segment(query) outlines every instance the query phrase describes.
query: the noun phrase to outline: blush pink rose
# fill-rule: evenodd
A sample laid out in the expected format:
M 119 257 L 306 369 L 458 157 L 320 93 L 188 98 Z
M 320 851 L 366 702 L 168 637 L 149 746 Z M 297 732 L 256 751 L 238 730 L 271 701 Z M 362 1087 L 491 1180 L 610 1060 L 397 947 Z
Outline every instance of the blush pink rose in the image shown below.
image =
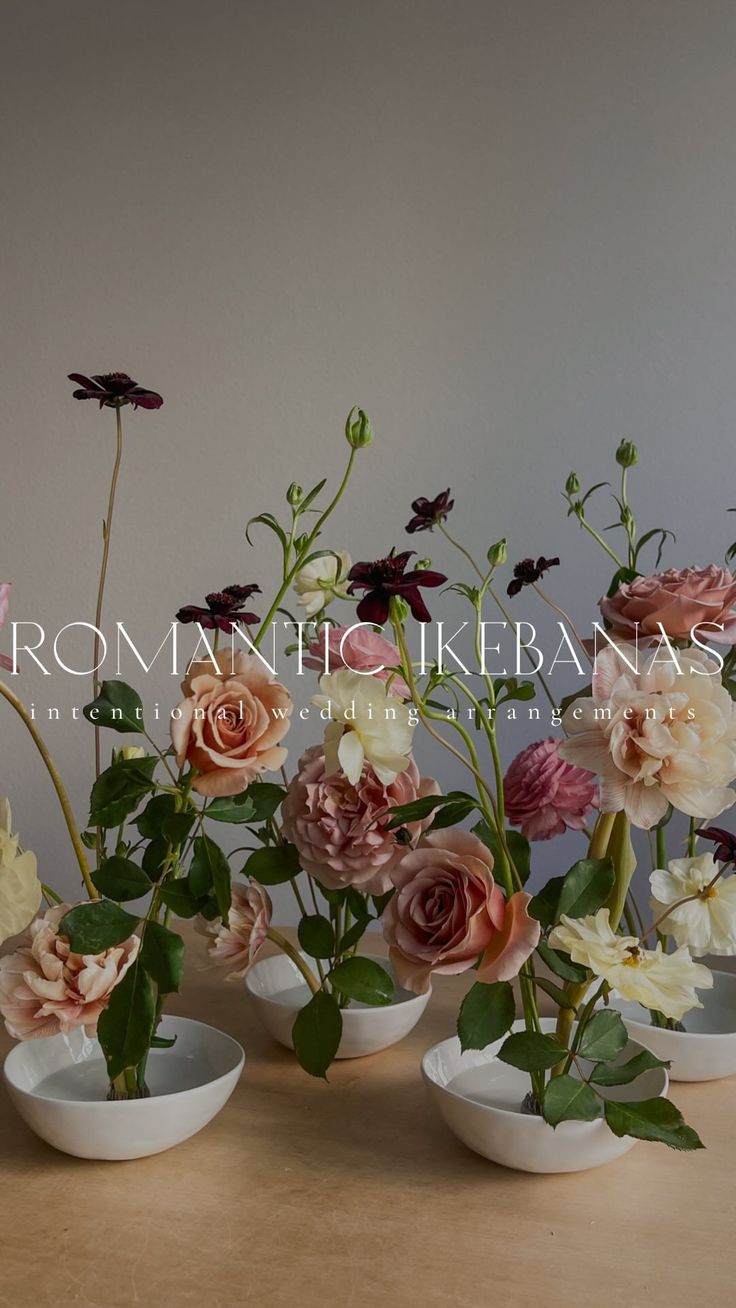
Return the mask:
M 9 605 L 9 597 L 11 589 L 11 583 L 5 582 L 0 582 L 0 631 L 3 628 L 7 620 Z M 5 656 L 0 653 L 0 667 L 11 672 L 13 671 L 13 662 Z
M 320 628 L 319 635 L 309 644 L 309 654 L 304 659 L 304 665 L 322 672 L 332 672 L 344 667 L 359 673 L 375 675 L 376 679 L 386 682 L 390 681 L 389 691 L 407 700 L 411 698 L 411 693 L 405 680 L 397 674 L 392 675 L 392 670 L 400 664 L 400 655 L 397 647 L 367 624 L 357 624 L 352 627 L 329 627 L 329 636 L 324 625 Z
M 278 745 L 289 729 L 293 704 L 288 690 L 270 675 L 258 658 L 241 653 L 234 655 L 228 650 L 215 655 L 220 671 L 215 673 L 211 660 L 194 662 L 181 687 L 186 697 L 178 707 L 179 718 L 172 717 L 171 736 L 179 767 L 187 760 L 198 772 L 192 787 L 204 796 L 228 796 L 242 792 L 262 771 L 280 769 L 287 757 L 287 750 Z
M 341 771 L 326 775 L 324 748 L 320 745 L 308 749 L 301 759 L 282 806 L 284 832 L 299 851 L 302 867 L 328 890 L 352 886 L 367 894 L 382 895 L 392 887 L 391 872 L 406 852 L 406 847 L 397 843 L 396 832 L 387 830 L 391 817 L 388 809 L 425 796 L 440 794 L 439 787 L 433 779 L 421 777 L 414 761 L 389 784 L 382 784 L 370 764 L 365 764 L 358 782 L 354 786 Z M 409 824 L 407 829 L 414 844 L 431 818 L 431 814 L 425 822 Z
M 536 947 L 540 934 L 540 924 L 529 917 L 527 906 L 532 896 L 519 891 L 506 902 L 492 875 L 493 858 L 489 850 L 477 837 L 458 828 L 430 833 L 415 850 L 405 855 L 391 876 L 397 891 L 382 914 L 383 931 L 389 946 L 389 957 L 400 985 L 416 993 L 426 993 L 432 973 L 455 974 L 469 970 L 482 954 L 483 981 L 511 980 Z
M 58 934 L 58 924 L 73 905 L 61 904 L 53 907 L 32 923 L 21 945 L 15 952 L 0 959 L 0 1010 L 10 1036 L 22 1040 L 49 1036 L 83 1026 L 89 1035 L 95 1035 L 99 1016 L 106 1008 L 113 989 L 123 978 L 138 954 L 140 943 L 138 936 L 133 935 L 121 944 L 96 955 L 81 955 L 72 952 L 67 937 Z
M 600 598 L 599 604 L 603 617 L 611 627 L 613 636 L 629 640 L 636 639 L 637 627 L 641 637 L 661 635 L 660 626 L 668 636 L 674 639 L 689 639 L 692 628 L 700 624 L 713 623 L 723 626 L 723 632 L 708 630 L 702 634 L 713 643 L 736 644 L 736 580 L 728 569 L 712 564 L 705 568 L 688 567 L 680 570 L 675 569 L 623 583 L 612 596 Z
M 210 922 L 201 917 L 196 920 L 196 930 L 207 939 L 209 960 L 212 965 L 221 965 L 231 968 L 225 979 L 229 981 L 241 979 L 256 960 L 257 955 L 267 937 L 272 915 L 272 903 L 266 890 L 252 878 L 247 885 L 234 883 L 232 887 L 232 901 L 226 928 L 221 921 Z
M 523 835 L 530 841 L 544 840 L 562 834 L 565 829 L 583 830 L 588 816 L 597 803 L 598 782 L 593 773 L 562 760 L 559 755 L 557 741 L 552 737 L 530 744 L 515 757 L 504 778 L 504 798 L 507 818 L 512 825 L 520 828 Z

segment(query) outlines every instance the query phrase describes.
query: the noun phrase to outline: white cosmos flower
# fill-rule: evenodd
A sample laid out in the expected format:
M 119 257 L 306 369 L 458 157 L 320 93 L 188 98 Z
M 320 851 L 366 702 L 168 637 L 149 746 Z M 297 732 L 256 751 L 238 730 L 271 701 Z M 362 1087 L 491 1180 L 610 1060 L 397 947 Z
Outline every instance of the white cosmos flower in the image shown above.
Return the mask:
M 325 732 L 325 767 L 328 775 L 341 769 L 353 786 L 358 783 L 365 762 L 371 764 L 379 780 L 385 785 L 391 784 L 399 773 L 408 769 L 414 728 L 410 708 L 395 696 L 387 692 L 385 684 L 375 677 L 357 673 L 344 668 L 320 678 L 320 694 L 313 697 L 312 703 L 329 714 L 331 721 Z
M 294 582 L 294 588 L 298 597 L 297 603 L 305 609 L 307 619 L 312 617 L 325 608 L 333 597 L 345 598 L 347 593 L 346 588 L 347 575 L 352 566 L 351 556 L 345 551 L 336 551 L 318 558 L 305 565 L 297 575 Z
M 678 945 L 687 945 L 694 956 L 710 953 L 723 956 L 736 954 L 736 875 L 723 876 L 709 889 L 709 884 L 718 874 L 719 868 L 710 852 L 698 856 L 669 861 L 668 869 L 655 869 L 649 878 L 653 896 L 652 909 L 658 919 L 666 912 L 669 906 L 689 895 L 698 896 L 675 908 L 660 924 L 659 928 L 664 934 L 671 935 Z
M 12 834 L 12 820 L 10 807 L 7 799 L 0 799 L 0 944 L 25 930 L 34 918 L 40 906 L 42 895 L 41 884 L 37 875 L 36 857 L 31 851 L 19 852 L 19 837 Z
M 587 967 L 624 999 L 634 1001 L 651 1010 L 656 1010 L 678 1022 L 690 1008 L 703 1007 L 697 997 L 695 988 L 710 989 L 714 979 L 708 968 L 693 961 L 688 948 L 683 946 L 670 954 L 664 954 L 659 942 L 654 950 L 643 948 L 636 937 L 616 935 L 611 927 L 608 908 L 600 908 L 596 914 L 578 919 L 572 919 L 564 915 L 550 934 L 549 943 L 555 948 L 567 953 L 574 962 Z

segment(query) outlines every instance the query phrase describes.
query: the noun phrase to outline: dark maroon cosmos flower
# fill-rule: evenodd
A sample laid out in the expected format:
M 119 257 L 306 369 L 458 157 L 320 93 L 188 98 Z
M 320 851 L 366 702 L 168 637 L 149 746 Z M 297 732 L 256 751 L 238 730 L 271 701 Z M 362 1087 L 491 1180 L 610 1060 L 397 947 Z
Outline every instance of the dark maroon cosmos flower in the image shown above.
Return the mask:
M 429 622 L 431 618 L 420 592 L 420 587 L 438 587 L 448 580 L 443 574 L 426 569 L 416 569 L 406 572 L 406 566 L 414 551 L 407 551 L 396 555 L 393 548 L 387 557 L 373 562 L 356 563 L 348 574 L 349 585 L 348 592 L 352 595 L 361 589 L 367 592 L 357 606 L 357 615 L 360 621 L 383 626 L 388 618 L 391 596 L 399 596 L 406 601 L 414 618 L 421 622 Z
M 79 388 L 73 392 L 73 397 L 79 399 L 95 399 L 99 401 L 100 408 L 105 407 L 119 408 L 126 404 L 132 404 L 134 408 L 157 409 L 163 405 L 163 397 L 159 394 L 140 386 L 125 373 L 114 372 L 90 377 L 77 373 L 68 374 L 70 380 L 79 384 Z
M 411 506 L 415 516 L 410 520 L 405 529 L 408 533 L 413 534 L 418 531 L 431 530 L 445 520 L 448 514 L 454 506 L 454 500 L 450 499 L 451 492 L 449 487 L 445 492 L 441 493 L 432 500 L 420 497 L 413 501 Z
M 535 561 L 531 558 L 526 558 L 515 565 L 513 571 L 513 579 L 507 587 L 507 594 L 512 597 L 518 594 L 525 586 L 532 585 L 540 580 L 545 572 L 554 566 L 559 566 L 559 558 L 546 559 L 543 555 Z
M 713 852 L 714 859 L 725 863 L 736 862 L 736 835 L 724 829 L 716 827 L 696 829 L 697 836 L 716 842 L 716 847 Z
M 244 611 L 242 607 L 252 594 L 261 592 L 258 585 L 252 584 L 244 586 L 232 585 L 219 592 L 211 592 L 205 596 L 207 608 L 191 605 L 182 607 L 176 614 L 177 620 L 184 624 L 198 622 L 203 628 L 212 630 L 216 628 L 228 635 L 239 622 L 249 627 L 261 621 L 257 615 Z

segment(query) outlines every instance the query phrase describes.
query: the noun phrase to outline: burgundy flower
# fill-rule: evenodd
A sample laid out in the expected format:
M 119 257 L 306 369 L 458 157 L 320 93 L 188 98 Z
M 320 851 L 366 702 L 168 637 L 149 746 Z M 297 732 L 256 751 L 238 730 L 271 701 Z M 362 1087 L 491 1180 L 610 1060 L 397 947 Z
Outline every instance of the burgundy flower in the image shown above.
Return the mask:
M 415 516 L 411 520 L 406 527 L 406 531 L 411 534 L 424 530 L 430 530 L 444 521 L 454 505 L 454 500 L 450 499 L 451 492 L 449 488 L 430 501 L 422 496 L 413 501 L 411 506 Z
M 355 564 L 348 574 L 349 585 L 348 591 L 352 596 L 360 589 L 367 591 L 357 607 L 357 615 L 360 621 L 382 626 L 388 618 L 391 596 L 400 596 L 406 601 L 414 618 L 422 623 L 432 620 L 420 592 L 420 587 L 437 587 L 444 584 L 447 579 L 443 574 L 428 569 L 416 569 L 406 572 L 406 566 L 414 551 L 408 551 L 397 554 L 393 548 L 386 558 L 375 561 Z
M 524 586 L 532 585 L 540 580 L 544 573 L 554 566 L 559 566 L 559 558 L 546 559 L 543 555 L 535 561 L 531 558 L 526 558 L 515 565 L 513 571 L 513 579 L 507 587 L 507 595 L 516 596 Z
M 79 399 L 97 399 L 101 407 L 120 407 L 126 404 L 132 404 L 134 408 L 157 409 L 163 405 L 163 397 L 159 394 L 140 386 L 125 373 L 115 372 L 89 377 L 79 373 L 68 374 L 69 379 L 79 384 L 79 388 L 73 392 L 73 397 Z
M 252 594 L 261 592 L 257 584 L 229 586 L 220 592 L 211 592 L 205 596 L 207 608 L 191 605 L 185 606 L 176 613 L 177 620 L 183 624 L 199 622 L 202 627 L 209 630 L 217 628 L 226 634 L 230 633 L 238 622 L 248 626 L 258 623 L 260 619 L 255 614 L 244 611 L 242 607 Z
M 714 827 L 697 829 L 696 834 L 700 837 L 717 842 L 713 854 L 714 859 L 725 863 L 736 862 L 736 835 L 722 828 Z

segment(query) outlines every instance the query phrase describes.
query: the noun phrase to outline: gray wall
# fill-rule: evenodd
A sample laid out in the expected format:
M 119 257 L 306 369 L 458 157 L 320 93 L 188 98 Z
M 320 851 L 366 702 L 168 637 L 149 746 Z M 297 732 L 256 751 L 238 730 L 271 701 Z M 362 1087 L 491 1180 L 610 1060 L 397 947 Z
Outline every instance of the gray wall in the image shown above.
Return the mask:
M 719 559 L 732 529 L 733 414 L 736 410 L 734 217 L 736 212 L 736 8 L 725 0 L 404 0 L 127 0 L 127 4 L 5 0 L 2 55 L 4 231 L 0 247 L 4 313 L 0 577 L 14 580 L 13 616 L 41 619 L 50 631 L 93 612 L 101 517 L 112 455 L 112 416 L 72 401 L 66 372 L 123 368 L 166 395 L 162 413 L 130 415 L 106 612 L 146 633 L 165 627 L 177 606 L 231 580 L 275 580 L 267 539 L 254 556 L 243 541 L 243 521 L 262 507 L 278 508 L 286 483 L 337 475 L 344 456 L 340 424 L 354 401 L 370 410 L 378 434 L 328 542 L 361 558 L 401 539 L 410 498 L 452 485 L 465 539 L 477 550 L 506 533 L 514 555 L 559 552 L 564 562 L 554 588 L 584 622 L 609 575 L 605 562 L 565 519 L 558 491 L 571 465 L 589 482 L 609 475 L 608 457 L 623 434 L 645 451 L 634 494 L 679 534 L 673 564 Z M 11 795 L 22 836 L 38 853 L 44 878 L 72 893 L 75 869 L 45 776 L 20 726 L 3 716 L 0 791 Z M 65 721 L 46 729 L 83 820 L 90 772 L 90 728 Z M 87 695 L 70 677 L 43 678 L 29 669 L 22 680 L 26 698 L 68 709 Z M 148 680 L 147 697 L 170 703 L 175 689 L 164 673 Z M 521 730 L 506 741 L 509 756 L 529 737 Z M 546 867 L 559 869 L 560 850 L 547 846 Z M 432 539 L 436 564 L 447 557 Z

